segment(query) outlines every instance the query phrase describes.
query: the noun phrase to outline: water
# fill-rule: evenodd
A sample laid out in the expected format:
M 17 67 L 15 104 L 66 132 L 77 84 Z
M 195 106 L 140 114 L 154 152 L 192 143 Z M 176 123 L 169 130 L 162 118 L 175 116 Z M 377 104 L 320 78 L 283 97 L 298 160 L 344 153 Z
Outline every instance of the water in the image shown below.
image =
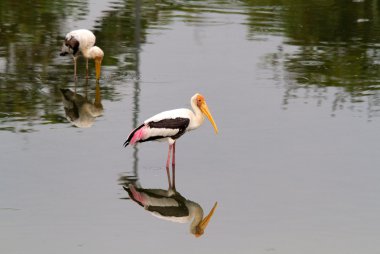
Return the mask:
M 0 200 L 0 253 L 92 253 L 148 252 L 185 253 L 377 253 L 380 221 L 379 183 L 379 80 L 379 10 L 377 1 L 334 2 L 330 1 L 232 1 L 178 1 L 174 2 L 74 1 L 52 1 L 36 3 L 1 1 L 0 6 L 0 137 L 1 141 Z M 177 143 L 176 188 L 183 197 L 197 203 L 207 214 L 217 200 L 218 206 L 202 238 L 196 238 L 189 232 L 189 225 L 157 219 L 130 199 L 121 184 L 137 182 L 142 188 L 167 190 L 168 184 L 165 171 L 167 144 L 151 143 L 125 149 L 121 146 L 133 127 L 159 111 L 180 107 L 190 107 L 189 99 L 197 91 L 205 96 L 220 132 L 216 136 L 208 121 L 199 129 L 182 137 Z M 60 57 L 59 52 L 65 33 L 81 27 L 91 28 L 97 37 L 97 43 L 105 52 L 99 87 L 95 81 L 94 64 L 90 61 L 90 79 L 85 82 L 85 65 L 83 59 L 79 60 L 77 85 L 73 80 L 73 66 L 70 57 Z M 78 128 L 66 118 L 61 89 L 68 89 L 82 96 L 91 108 L 96 96 L 99 113 L 85 122 L 90 128 Z

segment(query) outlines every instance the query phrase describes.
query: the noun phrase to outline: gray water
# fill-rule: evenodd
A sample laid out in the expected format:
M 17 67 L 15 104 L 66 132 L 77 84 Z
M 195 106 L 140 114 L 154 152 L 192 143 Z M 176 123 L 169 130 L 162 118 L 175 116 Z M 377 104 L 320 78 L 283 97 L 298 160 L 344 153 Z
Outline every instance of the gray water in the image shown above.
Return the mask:
M 380 81 L 378 73 L 380 61 L 380 13 L 378 1 L 253 1 L 94 1 L 47 1 L 38 3 L 7 1 L 0 2 L 0 253 L 220 253 L 379 253 L 380 219 L 380 135 Z M 135 148 L 121 146 L 131 130 L 153 114 L 173 108 L 190 107 L 190 97 L 197 92 L 204 94 L 219 129 L 219 134 L 215 135 L 209 122 L 178 139 L 176 159 L 176 189 L 186 198 L 200 204 L 206 213 L 218 202 L 218 207 L 204 235 L 199 239 L 190 234 L 188 224 L 178 224 L 156 218 L 129 199 L 121 185 L 134 181 L 144 188 L 168 189 L 165 167 L 167 143 L 144 143 Z M 90 61 L 90 78 L 86 83 L 84 58 L 79 59 L 78 82 L 74 83 L 72 59 L 58 56 L 66 32 L 79 28 L 92 29 L 97 37 L 97 43 L 105 52 L 99 89 L 98 115 L 87 121 L 90 128 L 78 128 L 67 119 L 60 89 L 69 89 L 86 98 L 86 103 L 93 106 L 96 93 L 94 64 Z

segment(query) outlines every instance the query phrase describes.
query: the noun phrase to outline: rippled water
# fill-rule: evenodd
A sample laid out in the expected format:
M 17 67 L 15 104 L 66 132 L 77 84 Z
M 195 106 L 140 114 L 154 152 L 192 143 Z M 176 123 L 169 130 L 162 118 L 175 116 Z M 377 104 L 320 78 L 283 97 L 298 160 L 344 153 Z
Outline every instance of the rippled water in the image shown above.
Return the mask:
M 0 2 L 0 162 L 0 253 L 118 253 L 122 252 L 211 253 L 377 253 L 380 222 L 380 174 L 379 105 L 379 9 L 377 1 L 173 1 L 40 1 L 36 4 L 21 0 Z M 190 107 L 189 99 L 196 92 L 203 93 L 219 128 L 219 134 L 215 135 L 208 121 L 199 129 L 182 137 L 177 143 L 176 187 L 178 200 L 197 203 L 207 215 L 217 200 L 218 206 L 203 236 L 196 239 L 190 232 L 190 224 L 181 224 L 159 219 L 131 200 L 122 185 L 134 184 L 143 189 L 154 189 L 166 194 L 168 184 L 165 169 L 167 145 L 163 143 L 147 143 L 135 148 L 121 146 L 132 128 L 157 112 L 178 107 Z M 74 83 L 72 59 L 58 56 L 64 36 L 69 30 L 87 27 L 95 32 L 98 44 L 105 52 L 100 83 L 95 82 L 94 62 L 90 61 L 90 79 L 85 80 L 85 60 L 78 59 L 78 82 Z M 69 101 L 67 97 L 75 97 L 75 103 Z M 73 104 L 81 110 L 74 112 Z

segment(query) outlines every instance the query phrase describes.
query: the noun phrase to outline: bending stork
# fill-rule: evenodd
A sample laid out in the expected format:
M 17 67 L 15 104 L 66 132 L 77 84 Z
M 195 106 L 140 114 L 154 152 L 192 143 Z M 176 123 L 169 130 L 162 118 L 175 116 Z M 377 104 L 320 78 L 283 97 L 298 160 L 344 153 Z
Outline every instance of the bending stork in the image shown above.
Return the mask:
M 74 79 L 77 80 L 77 71 L 76 73 L 77 65 L 77 58 L 81 51 L 86 60 L 86 78 L 88 78 L 88 59 L 95 59 L 96 75 L 96 79 L 100 80 L 101 64 L 104 54 L 102 50 L 99 47 L 95 46 L 96 37 L 92 32 L 86 29 L 80 29 L 78 30 L 74 30 L 68 33 L 65 38 L 64 43 L 62 47 L 60 55 L 64 56 L 68 54 L 72 55 L 74 62 Z

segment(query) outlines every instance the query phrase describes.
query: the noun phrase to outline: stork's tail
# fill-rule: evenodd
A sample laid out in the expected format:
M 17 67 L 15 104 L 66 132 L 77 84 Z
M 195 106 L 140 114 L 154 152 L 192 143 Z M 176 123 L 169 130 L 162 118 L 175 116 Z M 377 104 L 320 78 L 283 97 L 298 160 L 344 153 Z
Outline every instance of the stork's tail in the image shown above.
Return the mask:
M 128 144 L 134 145 L 135 144 L 141 140 L 143 139 L 144 129 L 143 127 L 146 126 L 143 124 L 133 130 L 129 135 L 127 139 L 124 143 L 124 147 L 128 146 Z

